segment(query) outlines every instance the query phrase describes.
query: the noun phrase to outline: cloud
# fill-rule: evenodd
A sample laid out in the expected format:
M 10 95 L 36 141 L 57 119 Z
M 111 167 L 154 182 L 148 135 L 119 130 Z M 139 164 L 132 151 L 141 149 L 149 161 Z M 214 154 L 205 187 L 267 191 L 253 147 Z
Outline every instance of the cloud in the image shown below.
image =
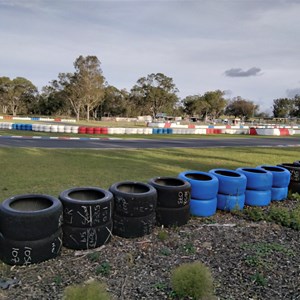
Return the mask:
M 261 68 L 253 67 L 245 71 L 240 68 L 233 68 L 225 71 L 225 75 L 229 77 L 245 77 L 256 76 L 260 75 Z
M 286 92 L 287 96 L 290 98 L 292 98 L 296 96 L 296 95 L 300 95 L 300 88 L 296 88 L 292 89 L 288 89 Z

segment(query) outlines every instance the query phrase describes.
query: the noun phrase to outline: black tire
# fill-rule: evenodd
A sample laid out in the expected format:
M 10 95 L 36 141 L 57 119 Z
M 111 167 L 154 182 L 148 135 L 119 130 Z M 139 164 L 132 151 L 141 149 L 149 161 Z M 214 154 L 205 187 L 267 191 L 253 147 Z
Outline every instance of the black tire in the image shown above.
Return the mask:
M 295 165 L 300 166 L 300 160 L 298 160 L 294 162 Z
M 129 217 L 121 216 L 117 214 L 114 214 L 113 219 L 113 233 L 118 236 L 126 238 L 134 238 L 143 236 L 152 233 L 156 220 L 156 216 L 155 212 L 152 213 L 146 216 L 140 217 Z
M 174 177 L 157 177 L 149 180 L 149 184 L 155 188 L 157 192 L 157 207 L 176 208 L 183 207 L 189 204 L 191 195 L 191 184 L 188 182 L 182 179 Z
M 104 225 L 88 228 L 72 227 L 74 226 L 64 225 L 62 226 L 63 232 L 63 244 L 66 248 L 78 250 L 82 250 L 93 249 L 101 246 L 109 242 L 111 238 L 112 230 L 112 221 L 109 221 Z
M 36 240 L 32 241 L 19 241 L 8 239 L 2 236 L 0 239 L 1 259 L 4 263 L 11 265 L 28 265 L 45 261 L 56 257 L 60 254 L 62 246 L 62 230 L 60 229 L 53 234 L 43 239 Z
M 3 235 L 5 239 L 19 241 L 33 241 L 45 238 L 50 236 L 54 233 L 61 227 L 63 218 L 62 211 L 63 211 L 61 202 L 56 198 L 48 195 L 36 194 L 28 194 L 24 195 L 19 195 L 6 199 L 0 206 L 0 231 Z
M 113 193 L 114 197 L 114 209 L 116 213 L 120 216 L 135 217 L 141 217 L 146 216 L 150 214 L 155 211 L 157 203 L 157 193 L 156 189 L 152 186 L 148 184 L 140 182 L 125 181 L 123 182 L 115 183 L 108 189 Z
M 187 224 L 190 218 L 190 206 L 189 204 L 185 206 L 180 208 L 168 208 L 158 207 L 156 213 L 157 226 L 172 227 L 176 227 L 181 226 Z
M 293 193 L 299 193 L 300 195 L 300 182 L 290 182 L 288 189 L 290 191 Z
M 76 187 L 64 191 L 58 196 L 63 205 L 64 224 L 71 225 L 74 227 L 86 228 L 98 226 L 103 225 L 110 221 L 112 216 L 113 197 L 112 193 L 106 190 L 100 188 L 94 187 Z
M 277 165 L 286 169 L 290 172 L 291 176 L 290 178 L 290 182 L 300 182 L 300 165 L 295 164 L 291 163 L 283 163 L 279 165 Z

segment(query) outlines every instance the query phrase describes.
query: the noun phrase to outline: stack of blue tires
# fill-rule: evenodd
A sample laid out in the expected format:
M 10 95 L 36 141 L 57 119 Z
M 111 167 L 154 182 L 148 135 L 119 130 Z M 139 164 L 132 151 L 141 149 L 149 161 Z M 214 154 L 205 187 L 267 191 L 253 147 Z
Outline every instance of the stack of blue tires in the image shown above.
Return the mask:
M 219 184 L 218 192 L 217 197 L 217 208 L 224 211 L 243 210 L 245 203 L 245 196 L 246 184 L 247 180 L 246 176 L 241 173 L 237 171 L 225 169 L 213 169 L 208 172 L 218 178 Z
M 212 174 L 205 172 L 198 171 L 192 170 L 179 173 L 178 177 L 190 183 L 191 185 L 191 190 L 190 211 L 191 215 L 195 216 L 204 217 L 209 217 L 215 214 L 217 209 L 217 196 L 219 183 L 217 178 Z
M 247 179 L 247 182 L 245 196 L 245 204 L 251 206 L 266 206 L 271 203 L 272 195 L 272 189 L 273 177 L 272 173 L 266 170 L 259 168 L 246 167 L 242 167 L 237 169 L 237 171 L 245 175 Z
M 271 200 L 274 201 L 281 201 L 287 198 L 288 192 L 288 187 L 290 182 L 290 178 L 291 176 L 289 171 L 283 167 L 266 165 L 262 165 L 257 167 L 258 168 L 263 169 L 272 173 L 273 177 L 271 191 Z

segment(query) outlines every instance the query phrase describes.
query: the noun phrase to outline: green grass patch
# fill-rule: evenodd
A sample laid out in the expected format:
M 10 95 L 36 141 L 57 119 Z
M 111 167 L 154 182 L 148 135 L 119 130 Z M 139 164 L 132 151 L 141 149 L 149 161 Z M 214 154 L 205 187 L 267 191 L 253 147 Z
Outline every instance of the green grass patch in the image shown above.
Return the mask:
M 107 189 L 114 183 L 126 180 L 130 180 L 147 182 L 151 177 L 166 176 L 176 176 L 181 172 L 187 170 L 196 170 L 207 171 L 214 168 L 220 168 L 235 169 L 239 167 L 254 166 L 265 164 L 273 165 L 299 159 L 299 148 L 295 147 L 283 148 L 245 148 L 213 148 L 191 149 L 187 148 L 165 149 L 95 150 L 25 148 L 0 148 L 0 168 L 1 172 L 0 201 L 17 194 L 40 193 L 58 196 L 60 192 L 72 187 L 87 186 L 95 186 Z

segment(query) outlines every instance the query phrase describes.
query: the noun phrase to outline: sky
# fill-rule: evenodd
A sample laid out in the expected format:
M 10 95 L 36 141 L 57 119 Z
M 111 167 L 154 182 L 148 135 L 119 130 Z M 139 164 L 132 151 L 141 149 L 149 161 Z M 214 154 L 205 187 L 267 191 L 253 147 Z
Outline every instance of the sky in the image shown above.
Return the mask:
M 300 93 L 300 0 L 121 0 L 0 0 L 0 76 L 6 76 L 12 79 L 16 77 L 25 77 L 40 89 L 58 77 L 59 72 L 75 72 L 73 62 L 80 56 L 95 55 L 100 61 L 103 74 L 108 84 L 120 89 L 130 90 L 140 77 L 146 77 L 152 73 L 162 73 L 172 79 L 179 91 L 178 95 L 181 99 L 193 95 L 202 95 L 206 92 L 219 89 L 226 92 L 226 98 L 240 97 L 254 102 L 260 106 L 260 111 L 271 113 L 274 99 L 293 96 Z

